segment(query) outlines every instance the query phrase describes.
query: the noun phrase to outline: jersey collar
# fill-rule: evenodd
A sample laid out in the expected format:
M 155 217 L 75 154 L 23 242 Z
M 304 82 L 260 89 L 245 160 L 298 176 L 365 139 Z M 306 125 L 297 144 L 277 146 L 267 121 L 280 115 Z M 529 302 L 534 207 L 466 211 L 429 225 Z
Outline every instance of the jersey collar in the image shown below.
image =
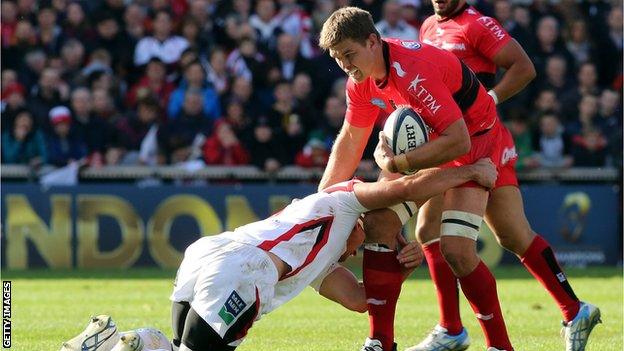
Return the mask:
M 390 71 L 390 64 L 389 49 L 389 45 L 386 41 L 382 40 L 381 39 L 382 44 L 382 48 L 386 74 L 384 79 L 380 82 L 375 81 L 377 88 L 382 89 L 387 85 L 389 79 Z

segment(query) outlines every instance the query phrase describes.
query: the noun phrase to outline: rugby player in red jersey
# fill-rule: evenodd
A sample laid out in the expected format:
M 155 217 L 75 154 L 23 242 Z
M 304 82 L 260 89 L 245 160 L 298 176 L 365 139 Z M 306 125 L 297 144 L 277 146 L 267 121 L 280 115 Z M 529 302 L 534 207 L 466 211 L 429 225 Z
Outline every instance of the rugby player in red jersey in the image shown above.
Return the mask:
M 435 14 L 426 19 L 420 29 L 420 41 L 453 53 L 473 71 L 496 103 L 502 102 L 522 90 L 535 76 L 535 70 L 531 61 L 522 48 L 495 19 L 481 14 L 463 0 L 431 0 Z M 508 162 L 501 170 L 495 188 L 491 191 L 485 214 L 485 220 L 502 246 L 517 255 L 526 268 L 554 298 L 562 313 L 565 327 L 566 350 L 582 350 L 592 329 L 582 332 L 578 330 L 596 323 L 600 312 L 595 306 L 579 301 L 557 262 L 550 245 L 532 230 L 526 218 L 514 167 L 517 156 L 512 141 L 505 142 L 513 147 L 504 149 L 502 157 L 507 158 Z M 440 225 L 443 202 L 442 196 L 430 200 L 419 212 L 416 233 L 418 241 L 422 243 L 432 279 L 436 287 L 440 316 L 439 322 L 428 337 L 408 351 L 426 351 L 437 350 L 443 345 L 445 350 L 465 350 L 469 344 L 469 339 L 460 319 L 457 279 L 440 251 Z M 506 70 L 500 81 L 496 84 L 495 76 L 498 66 Z
M 337 138 L 319 188 L 322 189 L 350 178 L 357 167 L 379 111 L 392 112 L 398 105 L 409 105 L 420 114 L 436 135 L 434 139 L 407 154 L 393 155 L 381 133 L 375 155 L 376 162 L 382 169 L 382 178 L 389 179 L 411 169 L 421 169 L 438 166 L 455 167 L 471 163 L 483 157 L 490 157 L 499 170 L 511 160 L 503 157 L 505 150 L 513 147 L 512 139 L 499 120 L 494 102 L 471 70 L 452 54 L 419 42 L 381 39 L 368 12 L 354 7 L 345 7 L 334 12 L 323 25 L 319 45 L 329 53 L 349 76 L 347 87 L 348 108 L 343 126 Z M 494 277 L 477 255 L 476 240 L 488 202 L 488 190 L 470 182 L 447 191 L 444 196 L 441 244 L 442 253 L 451 266 L 456 277 L 461 281 L 462 289 L 480 321 L 489 350 L 512 350 L 498 299 Z M 364 280 L 371 330 L 363 348 L 367 351 L 392 350 L 394 336 L 393 327 L 396 304 L 400 292 L 402 279 L 396 263 L 395 238 L 402 225 L 413 213 L 414 207 L 402 204 L 392 209 L 384 209 L 370 212 L 364 220 L 368 243 L 364 250 Z

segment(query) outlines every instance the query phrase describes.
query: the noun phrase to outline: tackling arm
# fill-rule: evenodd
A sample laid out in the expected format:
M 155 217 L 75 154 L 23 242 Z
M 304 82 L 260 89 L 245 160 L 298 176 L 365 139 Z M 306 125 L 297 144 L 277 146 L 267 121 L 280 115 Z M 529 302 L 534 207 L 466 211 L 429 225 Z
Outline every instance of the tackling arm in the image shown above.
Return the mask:
M 393 181 L 370 183 L 354 183 L 354 190 L 356 197 L 363 206 L 370 210 L 385 208 L 407 201 L 414 201 L 419 207 L 430 198 L 442 193 L 448 189 L 458 186 L 469 181 L 475 181 L 487 188 L 491 188 L 496 180 L 497 176 L 496 168 L 490 159 L 482 159 L 473 164 L 455 168 L 441 169 L 428 169 L 422 170 L 413 175 L 402 177 Z
M 330 155 L 328 163 L 318 187 L 319 191 L 339 182 L 350 179 L 357 168 L 373 128 L 373 126 L 366 128 L 359 128 L 351 125 L 349 122 L 345 121 L 342 128 L 336 139 Z
M 534 79 L 536 75 L 536 71 L 532 62 L 524 50 L 515 39 L 511 39 L 493 58 L 493 62 L 499 67 L 506 69 L 506 71 L 501 79 L 496 86 L 492 89 L 498 98 L 498 103 L 502 102 L 515 95 Z

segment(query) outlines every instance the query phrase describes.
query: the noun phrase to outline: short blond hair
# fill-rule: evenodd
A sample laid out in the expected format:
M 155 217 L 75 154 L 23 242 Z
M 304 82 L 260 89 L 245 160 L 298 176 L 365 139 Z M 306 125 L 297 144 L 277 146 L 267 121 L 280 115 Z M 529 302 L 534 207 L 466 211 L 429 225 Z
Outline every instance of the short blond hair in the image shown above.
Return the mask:
M 319 45 L 322 49 L 327 50 L 341 42 L 348 39 L 364 44 L 371 34 L 376 34 L 379 39 L 380 37 L 379 33 L 375 27 L 371 14 L 369 12 L 356 7 L 345 7 L 335 11 L 324 23 L 320 34 Z

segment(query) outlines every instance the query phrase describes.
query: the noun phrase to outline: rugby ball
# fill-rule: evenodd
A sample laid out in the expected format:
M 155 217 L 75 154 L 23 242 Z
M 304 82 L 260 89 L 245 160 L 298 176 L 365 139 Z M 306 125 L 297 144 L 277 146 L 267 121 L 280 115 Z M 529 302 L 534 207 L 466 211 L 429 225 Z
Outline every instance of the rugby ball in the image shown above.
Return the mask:
M 417 112 L 407 106 L 401 106 L 391 113 L 384 125 L 383 131 L 387 139 L 387 142 L 395 155 L 406 153 L 420 146 L 428 141 L 428 130 L 423 120 Z M 414 174 L 418 169 L 413 169 L 402 173 L 405 174 Z

